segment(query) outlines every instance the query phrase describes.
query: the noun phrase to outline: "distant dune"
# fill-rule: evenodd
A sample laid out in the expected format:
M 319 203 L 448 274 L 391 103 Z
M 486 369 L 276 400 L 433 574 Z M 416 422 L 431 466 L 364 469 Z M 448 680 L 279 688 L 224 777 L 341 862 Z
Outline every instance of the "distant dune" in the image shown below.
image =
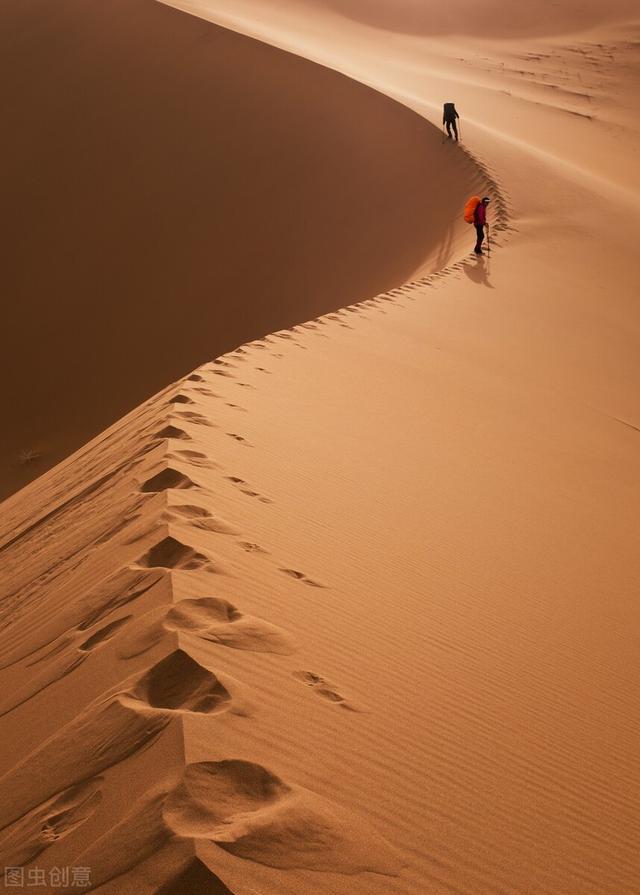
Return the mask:
M 470 185 L 473 169 L 464 157 L 436 157 L 440 136 L 420 118 L 376 93 L 337 74 L 149 0 L 6 0 L 0 10 L 0 93 L 3 111 L 1 241 L 4 338 L 1 365 L 3 380 L 11 383 L 11 422 L 4 430 L 0 455 L 0 493 L 7 493 L 40 473 L 145 398 L 198 363 L 250 339 L 400 283 L 437 249 Z
M 506 3 L 502 0 L 487 0 L 480 2 L 473 0 L 455 0 L 445 3 L 434 3 L 423 0 L 395 0 L 391 3 L 384 0 L 324 0 L 320 3 L 306 0 L 318 6 L 327 6 L 346 16 L 383 29 L 421 35 L 469 34 L 494 38 L 532 37 L 538 35 L 572 34 L 594 26 L 626 19 L 637 11 L 636 0 L 615 0 L 605 3 L 600 0 L 540 0 L 534 3 L 522 2 Z
M 297 55 L 288 56 L 146 0 L 22 1 L 1 6 L 7 107 L 5 244 L 9 252 L 3 431 L 5 458 L 42 437 L 45 465 L 142 393 L 157 392 L 0 505 L 0 866 L 45 876 L 47 895 L 76 893 L 81 886 L 55 882 L 59 869 L 82 870 L 96 895 L 637 895 L 640 891 L 640 623 L 638 525 L 640 502 L 640 114 L 640 15 L 620 25 L 624 5 L 558 0 L 545 4 L 346 2 L 315 0 L 175 0 L 195 12 Z M 472 253 L 476 233 L 460 219 L 462 200 L 471 191 L 489 193 L 490 251 Z M 438 134 L 444 100 L 455 101 L 462 115 L 461 145 Z M 37 471 L 36 462 L 4 469 L 7 488 Z M 323 63 L 380 91 L 375 93 L 305 60 Z

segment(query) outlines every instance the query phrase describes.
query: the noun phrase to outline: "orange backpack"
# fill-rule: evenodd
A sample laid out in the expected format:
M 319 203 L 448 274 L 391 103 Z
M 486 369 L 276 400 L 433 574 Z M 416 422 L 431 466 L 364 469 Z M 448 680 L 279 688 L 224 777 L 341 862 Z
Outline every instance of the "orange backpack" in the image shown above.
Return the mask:
M 480 197 L 474 196 L 469 198 L 465 206 L 464 213 L 464 219 L 467 223 L 472 224 L 474 223 L 475 215 L 475 211 L 478 205 L 482 201 Z

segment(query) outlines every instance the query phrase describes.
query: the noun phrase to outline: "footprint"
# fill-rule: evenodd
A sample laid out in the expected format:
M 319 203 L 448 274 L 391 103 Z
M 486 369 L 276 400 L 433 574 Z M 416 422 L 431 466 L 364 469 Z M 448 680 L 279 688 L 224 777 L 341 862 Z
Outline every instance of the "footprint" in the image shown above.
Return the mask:
M 147 651 L 161 641 L 169 631 L 191 635 L 205 641 L 238 650 L 281 655 L 292 655 L 296 650 L 293 640 L 284 630 L 262 619 L 244 614 L 226 600 L 214 596 L 181 600 L 172 607 L 152 610 L 140 619 L 135 628 L 119 642 L 118 655 L 122 658 L 131 658 Z
M 167 796 L 163 809 L 163 820 L 175 834 L 183 838 L 210 841 L 237 857 L 281 869 L 303 869 L 348 874 L 370 871 L 395 876 L 400 866 L 397 853 L 368 823 L 341 806 L 299 786 L 289 785 L 263 766 L 243 760 L 225 760 L 195 763 L 187 766 L 180 782 Z
M 249 488 L 241 487 L 240 489 L 241 493 L 265 503 L 272 503 L 271 499 L 263 496 Z M 227 480 L 236 485 L 247 485 L 247 483 L 241 478 L 234 476 L 227 476 Z
M 255 498 L 264 503 L 272 503 L 272 500 L 261 495 L 257 492 L 252 491 L 243 489 L 242 493 L 253 498 Z
M 180 393 L 173 396 L 169 401 L 169 403 L 174 404 L 194 404 L 193 399 L 186 395 Z
M 209 421 L 204 415 L 194 411 L 173 411 L 172 416 L 178 417 L 194 424 L 210 427 L 214 427 L 214 424 Z
M 64 838 L 92 816 L 102 800 L 100 785 L 103 781 L 100 777 L 75 785 L 59 793 L 22 817 L 0 833 L 0 864 L 6 867 L 20 867 L 27 864 L 56 842 Z
M 239 533 L 238 531 L 223 520 L 212 516 L 212 517 L 199 520 L 193 523 L 195 527 L 202 530 L 220 534 L 234 535 Z
M 208 557 L 196 551 L 193 547 L 183 544 L 172 536 L 168 535 L 155 545 L 138 560 L 136 566 L 143 568 L 159 568 L 189 570 L 201 569 L 205 571 L 216 573 L 221 572 Z
M 194 387 L 192 390 L 207 397 L 214 398 L 218 399 L 223 397 L 217 393 L 206 387 Z
M 191 436 L 184 430 L 172 425 L 169 425 L 164 428 L 156 433 L 155 432 L 155 437 L 159 439 L 172 439 L 191 440 Z
M 210 516 L 209 512 L 206 508 L 196 505 L 176 505 L 170 507 L 171 512 L 176 512 L 188 518 L 196 518 Z
M 167 459 L 172 459 L 181 460 L 199 468 L 213 469 L 220 468 L 218 464 L 211 460 L 204 454 L 200 452 L 191 450 L 177 450 L 167 455 Z
M 13 644 L 12 650 L 3 644 L 3 660 L 0 668 L 4 669 L 22 660 L 31 659 L 31 665 L 37 664 L 41 660 L 58 654 L 75 641 L 78 632 L 85 632 L 122 607 L 138 599 L 164 580 L 164 574 L 158 570 L 154 572 L 126 569 L 118 572 L 95 587 L 83 590 L 74 598 L 70 598 L 54 617 L 45 616 L 36 608 L 26 611 L 23 620 L 30 633 L 29 641 Z M 37 655 L 43 648 L 48 648 L 45 655 Z
M 250 446 L 249 444 L 244 437 L 235 433 L 226 433 L 228 436 L 239 442 L 244 444 L 246 446 Z
M 166 800 L 163 813 L 165 820 L 174 831 L 184 838 L 207 839 L 224 845 L 233 853 L 231 844 L 240 838 L 235 823 L 265 809 L 270 809 L 291 794 L 292 789 L 276 776 L 260 765 L 239 759 L 196 763 L 188 765 L 179 784 Z
M 255 543 L 241 541 L 239 544 L 245 552 L 250 552 L 257 553 L 266 554 L 270 553 L 266 549 Z
M 193 373 L 187 377 L 187 381 L 202 382 L 206 381 L 204 377 L 197 373 Z
M 235 692 L 236 684 L 230 677 L 221 678 L 201 665 L 179 648 L 148 669 L 132 676 L 97 698 L 72 720 L 58 730 L 4 775 L 1 780 L 3 797 L 0 801 L 0 830 L 57 794 L 105 771 L 146 747 L 157 738 L 176 715 L 193 712 L 210 714 L 225 711 L 247 714 Z
M 114 621 L 95 632 L 81 643 L 77 643 L 77 635 L 84 633 L 78 629 L 59 638 L 50 649 L 33 661 L 26 663 L 26 668 L 42 667 L 34 673 L 24 674 L 21 682 L 7 691 L 7 697 L 0 705 L 0 717 L 4 716 L 36 695 L 40 693 L 78 668 L 86 659 L 91 652 L 110 640 L 133 617 L 129 615 Z
M 148 670 L 126 694 L 126 699 L 136 701 L 156 709 L 210 714 L 225 711 L 231 700 L 231 695 L 214 673 L 203 667 L 182 650 L 177 650 Z
M 140 490 L 145 493 L 156 493 L 170 489 L 184 489 L 196 487 L 194 482 L 186 475 L 171 467 L 167 467 L 159 473 L 147 480 L 141 485 Z
M 310 579 L 303 573 L 293 569 L 285 568 L 281 568 L 280 571 L 287 575 L 296 579 L 309 586 L 320 588 L 325 588 L 326 586 L 312 579 Z
M 286 783 L 265 767 L 243 760 L 232 759 L 188 764 L 184 770 L 170 773 L 135 802 L 120 822 L 73 860 L 92 869 L 91 880 L 94 889 L 101 889 L 168 845 L 175 859 L 167 868 L 172 877 L 159 876 L 154 883 L 154 891 L 177 893 L 231 895 L 231 890 L 193 855 L 199 851 L 199 844 L 214 844 L 238 858 L 281 869 L 295 868 L 322 871 L 349 876 L 365 871 L 397 877 L 402 865 L 398 852 L 363 818 L 303 787 Z
M 169 507 L 168 516 L 176 514 L 192 521 L 192 526 L 206 531 L 210 531 L 221 534 L 237 535 L 240 532 L 231 525 L 221 518 L 212 516 L 205 508 L 193 505 L 178 505 Z
M 324 699 L 344 709 L 355 712 L 359 711 L 340 694 L 333 684 L 315 673 L 307 671 L 293 672 L 293 677 L 312 688 L 314 693 Z

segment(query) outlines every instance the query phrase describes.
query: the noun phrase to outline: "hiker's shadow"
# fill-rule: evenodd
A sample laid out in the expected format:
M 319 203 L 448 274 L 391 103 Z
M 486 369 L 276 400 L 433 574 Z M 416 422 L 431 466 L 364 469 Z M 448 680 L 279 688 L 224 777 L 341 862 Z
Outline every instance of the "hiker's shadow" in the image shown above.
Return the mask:
M 463 262 L 462 267 L 466 275 L 476 284 L 490 288 L 495 288 L 490 281 L 490 262 L 487 255 L 478 255 L 471 261 L 467 261 Z

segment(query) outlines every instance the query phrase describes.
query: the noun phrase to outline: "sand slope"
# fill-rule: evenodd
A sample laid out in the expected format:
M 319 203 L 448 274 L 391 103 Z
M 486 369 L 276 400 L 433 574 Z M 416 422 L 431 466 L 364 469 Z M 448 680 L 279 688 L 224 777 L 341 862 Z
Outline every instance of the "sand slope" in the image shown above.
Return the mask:
M 0 847 L 6 860 L 31 866 L 89 865 L 99 892 L 366 895 L 635 895 L 640 886 L 638 674 L 639 340 L 636 249 L 640 228 L 632 170 L 639 145 L 634 109 L 639 46 L 634 25 L 563 38 L 492 42 L 422 41 L 338 21 L 334 12 L 263 4 L 250 29 L 270 38 L 291 12 L 276 42 L 334 63 L 436 118 L 443 93 L 458 100 L 483 186 L 503 196 L 491 258 L 472 259 L 452 240 L 460 259 L 413 283 L 256 341 L 212 361 L 157 395 L 65 462 L 2 504 L 1 821 Z M 240 1 L 224 13 L 239 26 L 252 4 Z M 475 164 L 447 143 L 442 159 Z
M 3 706 L 2 850 L 8 860 L 32 860 L 32 866 L 89 866 L 101 892 L 201 891 L 176 880 L 196 878 L 233 893 L 302 892 L 632 892 L 638 879 L 635 693 L 623 685 L 635 660 L 632 503 L 623 512 L 620 494 L 637 494 L 636 432 L 562 397 L 550 408 L 545 392 L 520 373 L 510 387 L 476 361 L 459 362 L 443 312 L 445 296 L 463 297 L 476 288 L 457 265 L 448 275 L 250 345 L 199 370 L 134 413 L 80 454 L 3 504 L 8 543 L 3 566 L 15 590 L 3 599 L 3 694 L 30 683 L 19 704 Z M 611 590 L 611 564 L 624 570 Z M 597 536 L 598 550 L 585 565 L 586 552 Z M 423 375 L 442 386 L 425 392 Z
M 306 671 L 297 636 L 286 620 L 296 613 L 270 605 L 270 593 L 294 594 L 306 584 L 322 589 L 254 542 L 248 522 L 258 505 L 270 512 L 270 498 L 256 494 L 212 456 L 199 434 L 209 431 L 241 451 L 245 445 L 235 433 L 221 435 L 208 417 L 216 383 L 242 385 L 234 378 L 216 375 L 226 368 L 215 363 L 138 410 L 78 456 L 32 485 L 26 503 L 21 496 L 6 503 L 3 569 L 14 590 L 3 594 L 1 623 L 3 680 L 0 848 L 6 865 L 91 867 L 92 886 L 117 891 L 156 891 L 164 884 L 192 891 L 180 878 L 195 876 L 208 891 L 229 891 L 218 881 L 218 872 L 235 891 L 267 891 L 284 870 L 299 890 L 312 892 L 316 875 L 329 892 L 335 876 L 397 874 L 401 857 L 368 820 L 330 796 L 286 778 L 293 764 L 275 744 L 263 753 L 260 741 L 281 727 L 291 700 L 312 717 L 318 695 L 344 716 L 360 710 Z M 198 849 L 217 843 L 212 857 L 194 864 Z M 255 566 L 254 586 L 241 584 L 245 566 Z M 239 412 L 226 403 L 230 418 Z
M 364 297 L 402 281 L 437 251 L 474 174 L 466 158 L 433 167 L 438 140 L 420 119 L 352 81 L 149 0 L 28 0 L 7 0 L 0 12 L 0 87 L 5 114 L 3 142 L 2 289 L 5 300 L 5 337 L 0 375 L 12 384 L 12 421 L 4 430 L 0 455 L 0 494 L 9 493 L 45 470 L 144 399 L 205 360 L 250 339 Z
M 601 24 L 627 20 L 638 11 L 632 0 L 617 0 L 604 4 L 596 0 L 544 0 L 535 4 L 510 4 L 507 8 L 498 0 L 490 0 L 481 4 L 468 0 L 454 0 L 446 5 L 426 4 L 420 0 L 397 0 L 393 3 L 365 0 L 328 0 L 320 5 L 311 0 L 310 6 L 328 6 L 345 16 L 378 28 L 415 35 L 471 35 L 503 38 L 544 36 L 573 33 Z

